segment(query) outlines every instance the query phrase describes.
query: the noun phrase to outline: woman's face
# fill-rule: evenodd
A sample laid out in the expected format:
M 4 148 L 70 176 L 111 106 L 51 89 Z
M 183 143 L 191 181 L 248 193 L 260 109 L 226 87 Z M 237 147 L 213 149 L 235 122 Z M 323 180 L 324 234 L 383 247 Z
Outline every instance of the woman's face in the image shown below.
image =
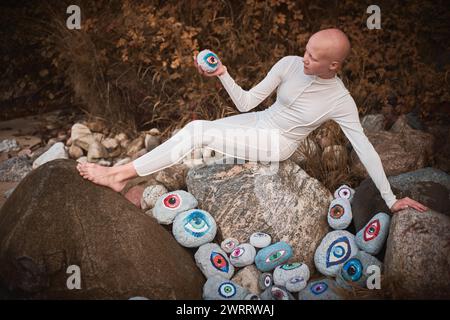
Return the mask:
M 329 60 L 326 54 L 325 43 L 316 37 L 312 36 L 309 40 L 306 46 L 304 57 L 304 73 L 308 75 L 328 76 L 334 72 L 334 70 L 330 69 L 332 61 Z

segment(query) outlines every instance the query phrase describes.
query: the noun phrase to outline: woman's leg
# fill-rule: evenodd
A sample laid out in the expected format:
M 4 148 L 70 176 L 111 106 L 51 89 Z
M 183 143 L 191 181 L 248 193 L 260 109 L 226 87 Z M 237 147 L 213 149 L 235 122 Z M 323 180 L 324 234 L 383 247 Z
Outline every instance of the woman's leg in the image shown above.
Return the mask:
M 235 158 L 253 161 L 278 161 L 285 159 L 289 148 L 281 137 L 278 130 L 267 128 L 258 128 L 257 123 L 258 123 L 256 113 L 245 113 L 212 121 L 200 120 L 196 120 L 189 123 L 172 137 L 148 153 L 133 161 L 134 167 L 138 175 L 143 176 L 156 172 L 179 162 L 195 148 L 206 147 Z
M 291 148 L 284 138 L 280 136 L 278 131 L 270 128 L 258 128 L 258 118 L 255 111 L 228 117 L 212 121 L 200 120 L 193 121 L 189 123 L 172 137 L 146 154 L 125 165 L 111 168 L 105 167 L 95 164 L 79 164 L 77 167 L 83 177 L 95 183 L 110 187 L 116 191 L 120 191 L 126 183 L 126 180 L 138 175 L 143 176 L 150 174 L 171 166 L 179 162 L 195 148 L 202 147 L 207 147 L 231 157 L 253 161 L 282 161 L 291 153 Z

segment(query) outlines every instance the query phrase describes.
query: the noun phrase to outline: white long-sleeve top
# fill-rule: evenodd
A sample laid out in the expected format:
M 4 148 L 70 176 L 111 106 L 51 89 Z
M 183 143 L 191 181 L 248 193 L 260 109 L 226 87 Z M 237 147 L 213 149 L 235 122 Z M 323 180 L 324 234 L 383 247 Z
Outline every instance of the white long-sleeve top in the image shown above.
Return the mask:
M 357 154 L 380 193 L 389 208 L 396 202 L 396 198 L 392 191 L 384 170 L 379 156 L 366 136 L 360 123 L 357 107 L 352 97 L 340 78 L 336 76 L 330 79 L 324 79 L 317 76 L 306 75 L 303 71 L 303 58 L 298 56 L 284 56 L 270 70 L 264 79 L 248 91 L 241 88 L 234 80 L 227 71 L 218 77 L 230 96 L 239 111 L 246 112 L 256 107 L 277 88 L 277 97 L 273 105 L 260 113 L 261 119 L 270 125 L 281 130 L 283 135 L 291 139 L 300 140 L 306 138 L 309 133 L 328 120 L 333 120 L 337 122 L 352 145 Z

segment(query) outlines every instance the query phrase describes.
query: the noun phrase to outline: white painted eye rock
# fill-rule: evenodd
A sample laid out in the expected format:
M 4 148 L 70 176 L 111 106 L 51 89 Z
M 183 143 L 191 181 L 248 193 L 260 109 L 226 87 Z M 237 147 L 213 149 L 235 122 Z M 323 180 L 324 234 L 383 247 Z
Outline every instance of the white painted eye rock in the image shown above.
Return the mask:
M 269 246 L 271 243 L 271 239 L 270 235 L 262 232 L 254 232 L 250 237 L 250 244 L 251 244 L 256 248 L 263 248 Z
M 314 281 L 309 282 L 306 288 L 300 291 L 298 295 L 298 300 L 342 300 L 343 298 L 339 295 L 335 289 L 338 287 L 336 281 L 326 278 L 322 278 Z
M 383 246 L 387 237 L 389 232 L 390 222 L 390 217 L 387 213 L 380 212 L 375 215 L 356 235 L 355 241 L 359 248 L 364 251 L 370 254 L 375 255 L 379 253 Z
M 244 300 L 248 296 L 250 292 L 246 289 L 240 286 L 235 282 L 216 275 L 210 278 L 208 278 L 204 285 L 203 290 L 203 300 Z
M 260 296 L 261 300 L 295 300 L 294 296 L 284 287 L 280 286 L 272 285 L 274 286 L 269 287 L 263 292 L 262 292 Z
M 275 268 L 273 275 L 274 285 L 286 287 L 287 290 L 291 292 L 297 292 L 303 289 L 306 285 L 310 277 L 310 272 L 308 267 L 306 264 L 295 262 L 281 265 Z M 290 291 L 288 288 L 288 284 L 291 289 Z
M 256 250 L 251 244 L 247 243 L 243 243 L 238 246 L 231 252 L 230 257 L 230 262 L 236 267 L 242 267 L 253 264 L 255 259 L 256 254 Z
M 207 279 L 216 275 L 222 276 L 224 278 L 229 279 L 233 276 L 234 272 L 234 266 L 231 264 L 227 255 L 220 247 L 220 246 L 214 243 L 207 243 L 201 246 L 200 246 L 194 256 L 197 265 Z
M 180 213 L 197 207 L 198 202 L 192 194 L 183 190 L 177 190 L 172 192 L 166 193 L 160 196 L 156 202 L 152 210 L 153 217 L 161 224 L 171 224 L 178 213 Z
M 346 185 L 343 185 L 336 189 L 334 193 L 334 198 L 343 198 L 349 200 L 349 202 L 352 202 L 354 194 L 355 194 L 355 190 Z
M 198 209 L 193 209 L 178 214 L 175 218 L 173 224 L 172 233 L 176 241 L 183 246 L 191 248 L 200 246 L 213 240 L 217 231 L 217 225 L 211 214 L 206 211 Z
M 218 68 L 219 64 L 219 57 L 213 52 L 209 50 L 202 50 L 197 56 L 197 62 L 200 67 L 206 72 L 211 73 L 215 71 Z
M 359 251 L 356 255 L 343 264 L 338 273 L 336 279 L 336 283 L 341 287 L 345 289 L 350 290 L 355 286 L 363 288 L 367 288 L 367 280 L 370 275 L 367 268 L 377 266 L 381 271 L 382 267 L 382 263 L 378 259 L 367 253 L 363 251 Z
M 327 220 L 330 227 L 336 230 L 342 230 L 347 228 L 350 224 L 352 220 L 352 213 L 351 206 L 349 200 L 342 198 L 339 198 L 332 200 L 329 207 L 327 216 Z
M 314 255 L 314 260 L 317 270 L 324 275 L 329 276 L 336 276 L 342 264 L 343 264 L 355 255 L 359 251 L 354 239 L 356 237 L 347 231 L 343 230 L 331 231 L 323 238 Z
M 227 238 L 221 242 L 221 247 L 225 252 L 229 254 L 239 245 L 239 241 L 237 239 L 233 238 Z
M 273 286 L 273 277 L 272 273 L 268 272 L 263 272 L 265 273 L 261 273 L 258 280 L 258 284 L 259 288 L 263 291 L 269 287 Z

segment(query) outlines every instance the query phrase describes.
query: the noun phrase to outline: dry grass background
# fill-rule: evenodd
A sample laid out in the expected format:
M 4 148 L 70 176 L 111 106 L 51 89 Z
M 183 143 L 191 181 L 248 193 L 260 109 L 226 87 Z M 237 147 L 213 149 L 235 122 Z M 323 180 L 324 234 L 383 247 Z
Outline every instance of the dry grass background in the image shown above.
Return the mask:
M 215 119 L 239 113 L 218 80 L 199 76 L 193 64 L 193 54 L 205 48 L 213 49 L 219 55 L 233 77 L 245 89 L 249 89 L 261 80 L 275 62 L 285 55 L 303 55 L 305 44 L 312 33 L 327 27 L 338 27 L 348 34 L 353 47 L 351 55 L 340 75 L 358 105 L 361 115 L 381 111 L 391 123 L 399 115 L 413 111 L 423 118 L 427 117 L 435 107 L 449 101 L 448 76 L 450 68 L 448 39 L 450 15 L 445 1 L 378 1 L 382 14 L 382 30 L 368 30 L 366 26 L 366 9 L 371 3 L 364 1 L 307 1 L 303 0 L 189 1 L 116 0 L 78 1 L 82 11 L 82 30 L 75 31 L 65 28 L 66 10 L 71 1 L 42 1 L 47 18 L 35 22 L 34 29 L 45 53 L 76 104 L 91 118 L 101 118 L 108 122 L 113 132 L 124 131 L 133 137 L 138 131 L 158 127 L 166 138 L 176 128 L 180 128 L 193 119 Z M 304 168 L 331 189 L 342 183 L 353 183 L 348 156 L 338 160 L 339 165 L 332 168 L 312 152 Z M 311 138 L 317 142 L 326 135 L 331 145 L 346 145 L 343 134 L 334 123 L 327 123 L 312 134 Z M 263 110 L 275 101 L 274 93 L 254 111 Z M 325 145 L 318 143 L 321 151 Z

